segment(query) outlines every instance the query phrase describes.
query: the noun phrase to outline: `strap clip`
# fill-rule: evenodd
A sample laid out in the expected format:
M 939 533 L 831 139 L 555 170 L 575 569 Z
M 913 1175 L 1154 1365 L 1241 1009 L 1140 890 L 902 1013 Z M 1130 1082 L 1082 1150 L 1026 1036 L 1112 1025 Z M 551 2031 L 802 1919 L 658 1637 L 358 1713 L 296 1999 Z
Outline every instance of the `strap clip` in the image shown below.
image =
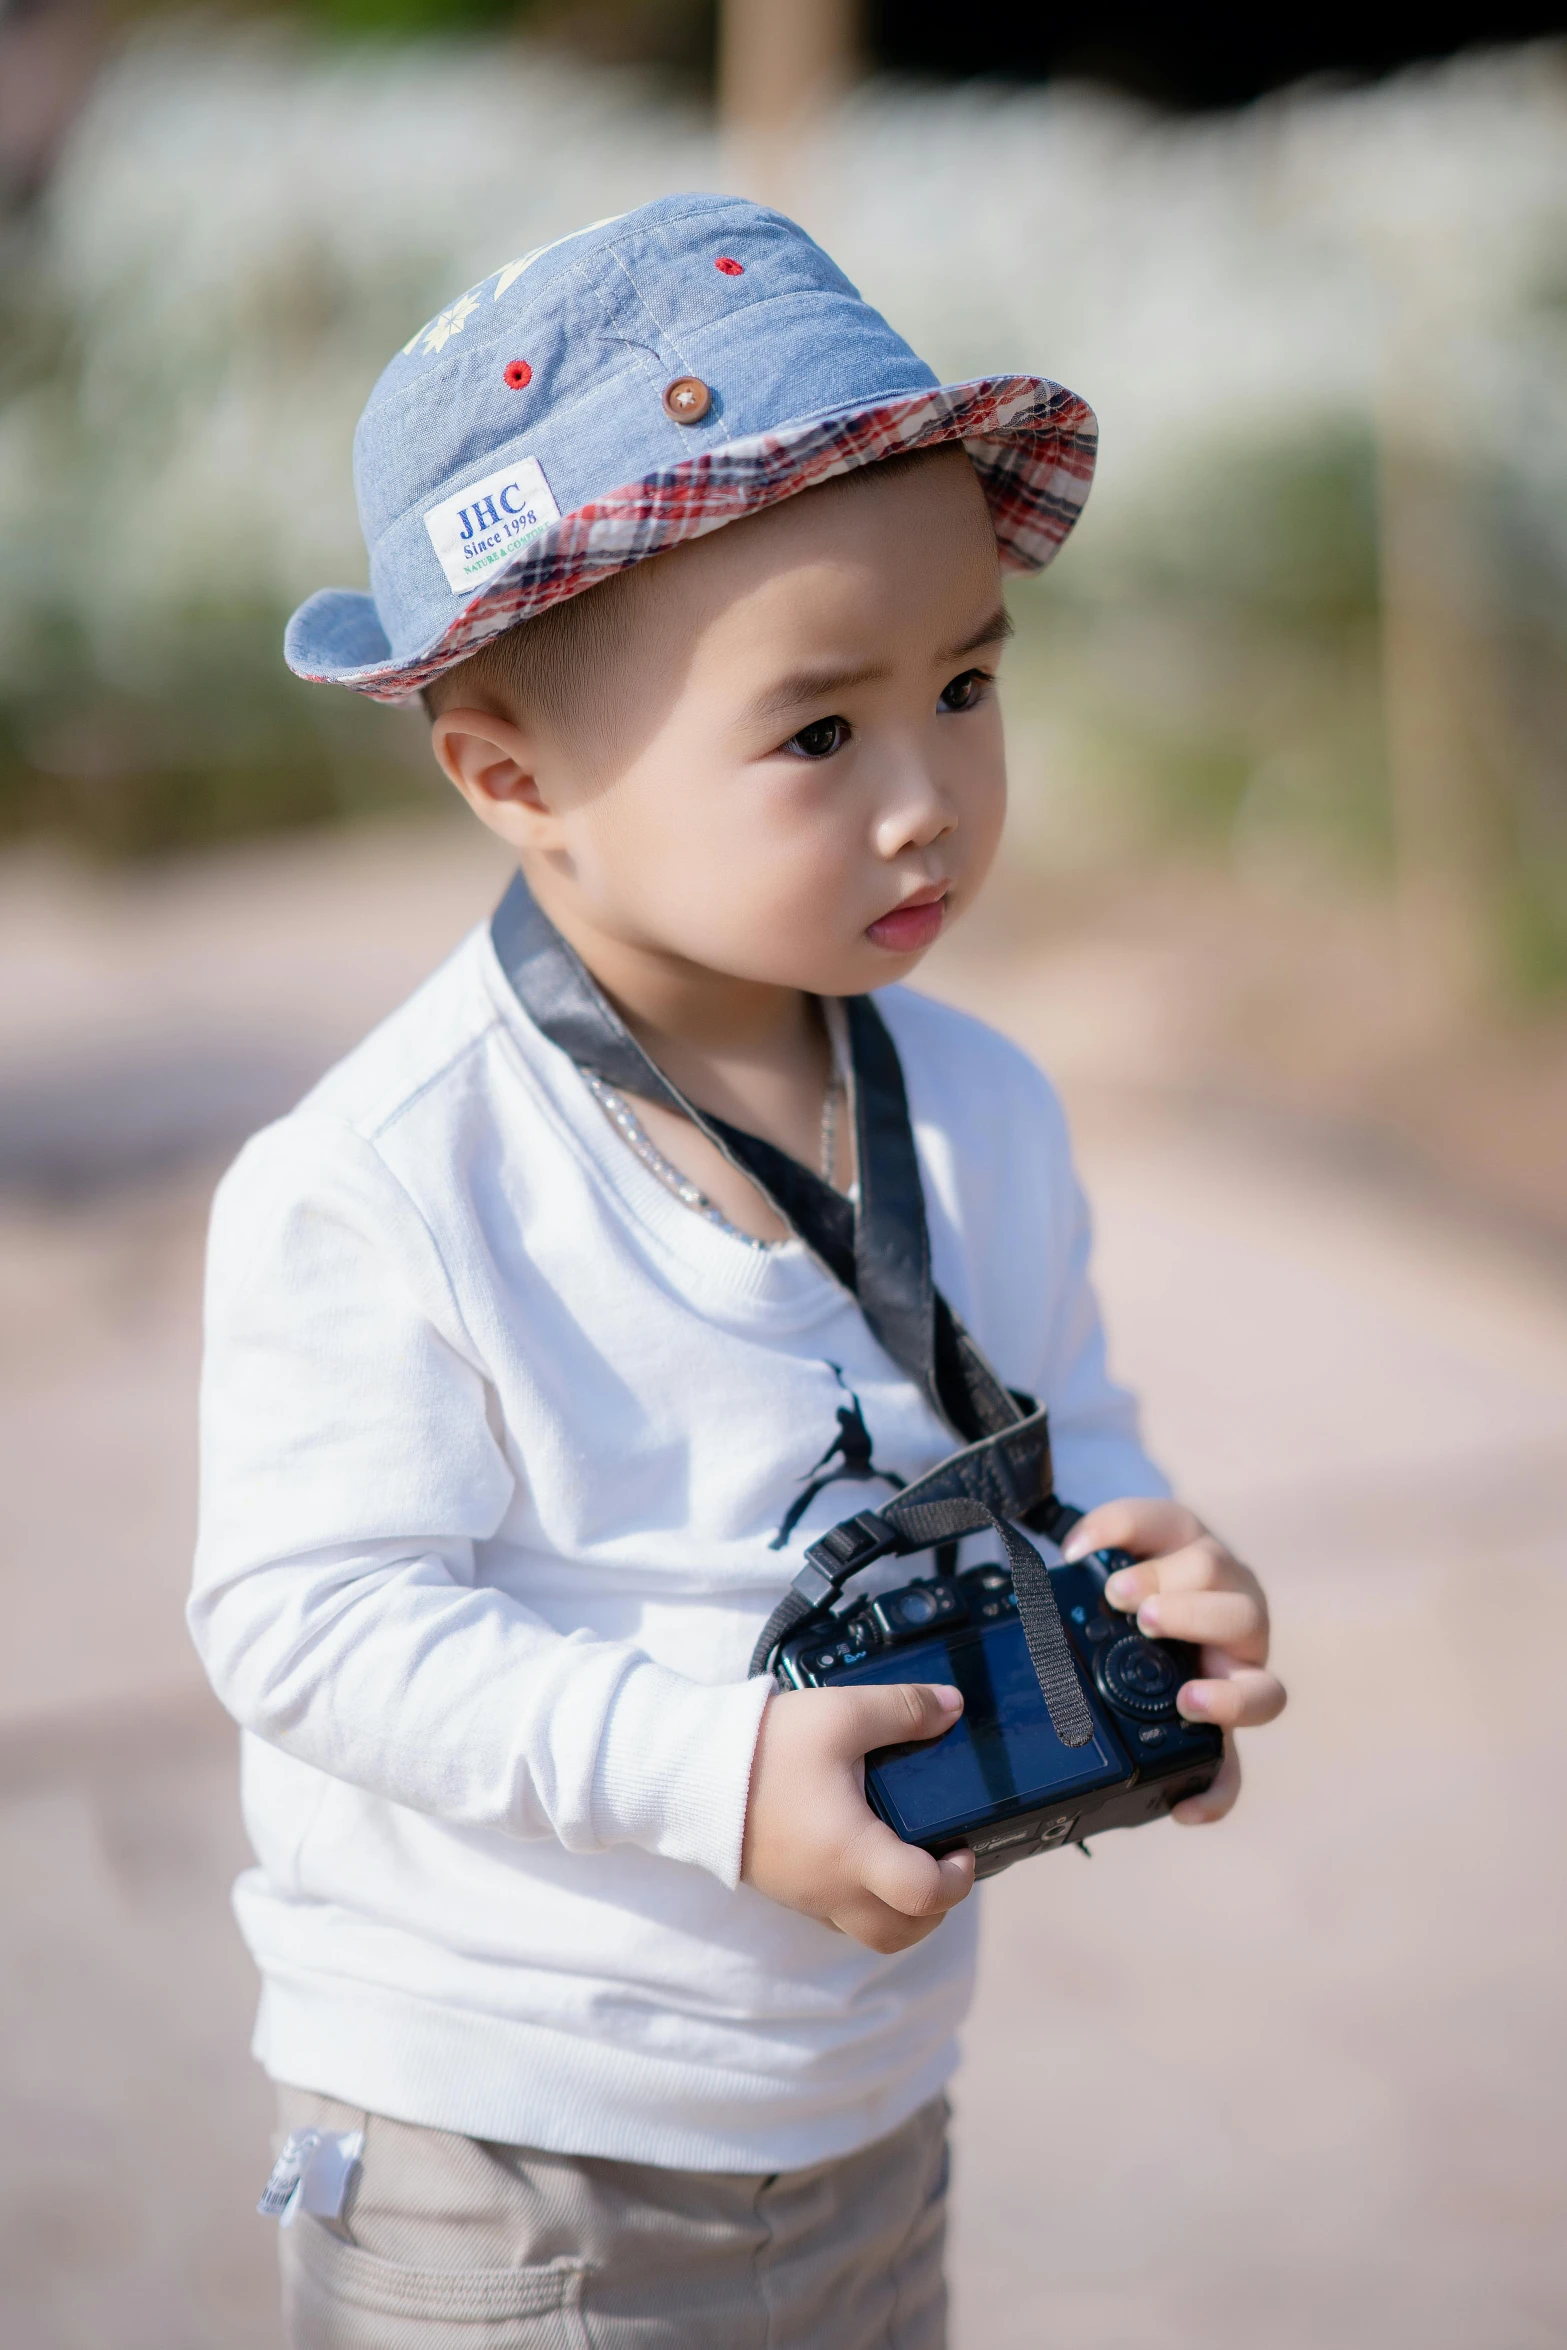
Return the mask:
M 824 1606 L 837 1597 L 846 1581 L 866 1567 L 903 1547 L 896 1529 L 875 1512 L 866 1511 L 833 1527 L 808 1549 L 804 1561 L 790 1588 L 813 1608 Z

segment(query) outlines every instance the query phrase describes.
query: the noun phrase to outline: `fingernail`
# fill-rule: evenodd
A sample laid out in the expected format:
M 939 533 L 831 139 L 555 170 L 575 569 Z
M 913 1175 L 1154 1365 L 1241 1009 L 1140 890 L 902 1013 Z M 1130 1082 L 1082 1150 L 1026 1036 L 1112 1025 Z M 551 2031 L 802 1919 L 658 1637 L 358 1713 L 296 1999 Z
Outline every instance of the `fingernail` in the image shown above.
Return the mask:
M 1078 1527 L 1072 1531 L 1061 1545 L 1061 1554 L 1064 1563 L 1075 1563 L 1090 1555 L 1094 1546 Z
M 1109 1576 L 1105 1586 L 1105 1595 L 1111 1604 L 1128 1610 L 1135 1605 L 1137 1594 L 1137 1578 L 1132 1571 L 1123 1570 Z
M 1143 1601 L 1137 1613 L 1138 1626 L 1145 1632 L 1153 1632 L 1158 1629 L 1161 1618 L 1160 1604 L 1156 1597 L 1149 1597 Z
M 1207 1716 L 1211 1711 L 1210 1694 L 1199 1684 L 1190 1683 L 1183 1686 L 1177 1695 L 1178 1710 L 1186 1716 Z
M 942 1684 L 933 1685 L 939 1703 L 944 1711 L 955 1714 L 961 1710 L 963 1702 L 962 1694 L 955 1686 Z

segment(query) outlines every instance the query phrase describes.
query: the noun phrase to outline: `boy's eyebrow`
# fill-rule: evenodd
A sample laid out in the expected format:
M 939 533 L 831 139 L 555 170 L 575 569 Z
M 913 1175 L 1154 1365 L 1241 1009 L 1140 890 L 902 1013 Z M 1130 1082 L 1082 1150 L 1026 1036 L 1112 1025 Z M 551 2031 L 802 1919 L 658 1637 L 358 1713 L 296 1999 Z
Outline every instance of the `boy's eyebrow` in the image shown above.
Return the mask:
M 788 674 L 762 693 L 750 707 L 748 714 L 753 719 L 772 718 L 806 703 L 831 696 L 842 689 L 879 680 L 888 673 L 882 666 L 872 664 L 849 670 L 830 669 L 802 670 Z
M 792 672 L 772 685 L 751 705 L 748 715 L 757 720 L 777 716 L 802 704 L 828 697 L 843 689 L 880 680 L 888 673 L 881 665 L 869 664 L 852 669 L 821 669 Z M 944 655 L 941 660 L 954 660 L 1011 636 L 1015 627 L 1004 607 L 998 606 L 982 625 Z
M 985 645 L 1007 640 L 1015 633 L 1014 623 L 1004 606 L 998 605 L 981 627 L 952 649 L 949 658 L 957 658 L 980 649 Z

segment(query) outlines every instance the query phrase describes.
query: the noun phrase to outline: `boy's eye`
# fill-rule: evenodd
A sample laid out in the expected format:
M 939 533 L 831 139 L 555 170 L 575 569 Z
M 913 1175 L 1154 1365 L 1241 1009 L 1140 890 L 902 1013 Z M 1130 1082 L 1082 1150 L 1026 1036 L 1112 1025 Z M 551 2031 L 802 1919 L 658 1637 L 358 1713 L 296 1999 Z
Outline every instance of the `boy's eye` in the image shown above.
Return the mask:
M 948 711 L 959 712 L 969 709 L 980 699 L 986 686 L 992 682 L 989 672 L 971 668 L 950 681 L 939 698 L 940 707 Z
M 837 715 L 813 722 L 799 731 L 785 746 L 786 750 L 800 757 L 816 760 L 828 758 L 840 750 L 848 739 L 850 730 L 847 721 Z

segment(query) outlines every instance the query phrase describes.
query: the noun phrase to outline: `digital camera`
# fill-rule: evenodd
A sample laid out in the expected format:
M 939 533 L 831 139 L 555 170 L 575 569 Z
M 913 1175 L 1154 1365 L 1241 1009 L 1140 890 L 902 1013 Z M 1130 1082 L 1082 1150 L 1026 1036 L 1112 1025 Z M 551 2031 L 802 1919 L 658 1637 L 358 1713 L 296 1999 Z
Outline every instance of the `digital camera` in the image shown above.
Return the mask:
M 1106 1577 L 1130 1558 L 1108 1550 L 1048 1571 L 1092 1714 L 1093 1734 L 1083 1746 L 1066 1747 L 1053 1729 L 1018 1614 L 1010 1572 L 1000 1563 L 910 1582 L 820 1621 L 783 1645 L 775 1672 L 781 1686 L 805 1688 L 912 1682 L 955 1684 L 964 1697 L 964 1712 L 953 1727 L 934 1740 L 877 1750 L 866 1757 L 865 1792 L 874 1810 L 900 1837 L 939 1855 L 968 1845 L 983 1878 L 1023 1858 L 1157 1818 L 1213 1782 L 1224 1747 L 1218 1730 L 1186 1721 L 1175 1708 L 1178 1689 L 1199 1670 L 1197 1651 L 1181 1643 L 1150 1639 L 1103 1598 Z

